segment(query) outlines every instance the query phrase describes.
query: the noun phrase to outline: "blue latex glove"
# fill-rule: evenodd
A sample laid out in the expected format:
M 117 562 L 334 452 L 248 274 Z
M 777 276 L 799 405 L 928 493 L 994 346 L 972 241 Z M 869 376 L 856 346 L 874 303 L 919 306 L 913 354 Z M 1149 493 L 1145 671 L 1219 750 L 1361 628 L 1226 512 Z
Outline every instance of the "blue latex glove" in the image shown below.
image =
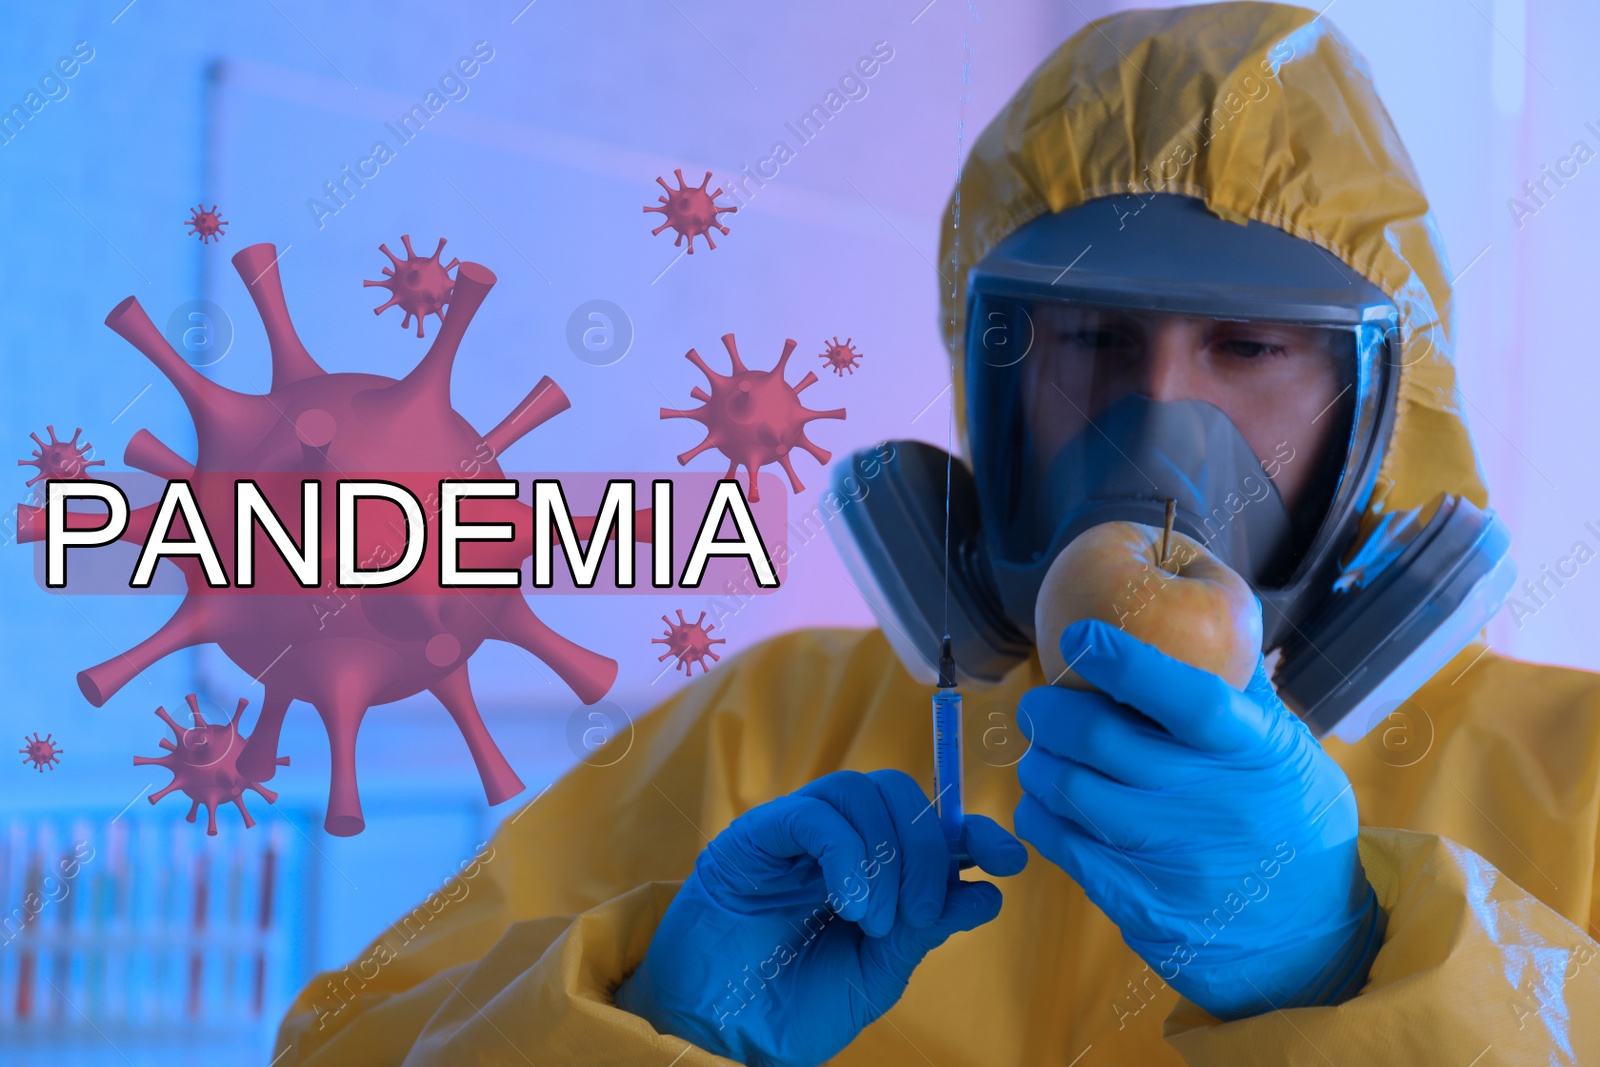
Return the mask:
M 912 778 L 900 771 L 836 772 L 739 816 L 709 844 L 663 917 L 640 968 L 617 989 L 616 1005 L 708 1051 L 754 1066 L 819 1064 L 833 1056 L 898 1001 L 921 958 L 956 932 L 970 930 L 997 917 L 1001 892 L 989 882 L 947 881 L 951 856 L 928 798 Z M 976 815 L 966 817 L 966 845 L 977 865 L 994 876 L 1019 873 L 1028 861 L 1024 846 L 992 820 Z
M 1349 780 L 1301 721 L 1278 700 L 1261 666 L 1244 693 L 1100 621 L 1070 625 L 1060 640 L 1064 660 L 1099 693 L 1044 686 L 1025 694 L 1018 719 L 1032 744 L 1017 766 L 1024 795 L 1015 812 L 1016 833 L 1071 876 L 1121 930 L 1127 945 L 1176 990 L 1221 1019 L 1239 1018 L 1283 1007 L 1335 1004 L 1358 993 L 1381 943 L 1386 920 L 1357 856 L 1357 807 Z

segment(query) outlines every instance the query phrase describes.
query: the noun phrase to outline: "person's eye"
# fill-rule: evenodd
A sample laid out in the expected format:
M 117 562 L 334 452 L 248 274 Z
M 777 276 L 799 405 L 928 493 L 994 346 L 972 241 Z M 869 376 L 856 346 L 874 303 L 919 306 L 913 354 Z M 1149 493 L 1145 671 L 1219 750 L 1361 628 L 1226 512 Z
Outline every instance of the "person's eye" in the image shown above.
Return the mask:
M 1289 348 L 1285 345 L 1271 342 L 1246 339 L 1232 339 L 1223 342 L 1218 346 L 1226 353 L 1237 358 L 1248 360 L 1266 359 L 1286 355 Z

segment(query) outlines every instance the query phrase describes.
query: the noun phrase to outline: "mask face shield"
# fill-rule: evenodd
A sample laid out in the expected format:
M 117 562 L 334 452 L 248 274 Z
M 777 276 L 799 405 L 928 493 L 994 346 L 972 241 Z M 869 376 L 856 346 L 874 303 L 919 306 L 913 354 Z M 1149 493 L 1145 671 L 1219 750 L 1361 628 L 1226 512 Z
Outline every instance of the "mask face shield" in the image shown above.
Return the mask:
M 1289 586 L 1337 502 L 1348 506 L 1357 482 L 1345 472 L 1362 470 L 1384 398 L 1386 331 L 1380 324 L 1340 325 L 1208 318 L 1010 294 L 1001 286 L 980 286 L 973 294 L 966 368 L 974 470 L 984 511 L 990 554 L 1010 610 L 1018 613 L 1037 588 L 1035 573 L 1085 528 L 1120 518 L 1159 526 L 1167 499 L 1177 500 L 1177 528 L 1200 541 L 1262 591 Z
M 1165 195 L 1109 197 L 1027 223 L 994 248 L 969 274 L 965 360 L 971 457 L 981 499 L 986 548 L 1007 613 L 1029 619 L 1043 571 L 1070 539 L 1097 522 L 1125 520 L 1160 526 L 1167 498 L 1178 501 L 1176 523 L 1250 581 L 1261 598 L 1269 648 L 1302 616 L 1312 580 L 1330 582 L 1373 484 L 1391 419 L 1399 349 L 1398 315 L 1388 296 L 1327 251 L 1269 225 L 1223 221 L 1193 197 Z

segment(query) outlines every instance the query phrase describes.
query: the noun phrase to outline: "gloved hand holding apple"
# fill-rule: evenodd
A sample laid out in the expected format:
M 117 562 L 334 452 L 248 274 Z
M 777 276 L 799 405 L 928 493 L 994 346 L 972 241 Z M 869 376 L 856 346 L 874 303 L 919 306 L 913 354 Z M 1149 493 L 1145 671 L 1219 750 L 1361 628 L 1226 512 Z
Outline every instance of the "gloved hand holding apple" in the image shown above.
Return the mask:
M 1242 579 L 1191 539 L 1133 523 L 1108 523 L 1087 531 L 1064 550 L 1046 578 L 1036 612 L 1041 659 L 1051 684 L 1025 693 L 1017 715 L 1031 746 L 1017 767 L 1024 794 L 1014 814 L 1016 834 L 1065 871 L 1119 927 L 1128 946 L 1179 992 L 1223 1020 L 1280 1008 L 1341 1003 L 1359 991 L 1382 944 L 1386 920 L 1357 855 L 1357 807 L 1348 779 L 1300 720 L 1277 699 L 1262 663 L 1260 607 Z M 1163 539 L 1178 546 L 1170 558 L 1160 550 Z

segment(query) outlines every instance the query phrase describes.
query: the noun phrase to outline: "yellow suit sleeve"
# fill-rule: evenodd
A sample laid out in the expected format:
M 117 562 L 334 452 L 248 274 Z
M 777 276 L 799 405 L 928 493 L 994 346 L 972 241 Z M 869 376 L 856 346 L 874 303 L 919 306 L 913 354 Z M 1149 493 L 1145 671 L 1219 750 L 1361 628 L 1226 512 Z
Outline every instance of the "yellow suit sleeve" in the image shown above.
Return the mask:
M 837 768 L 869 717 L 865 697 L 881 689 L 882 641 L 859 633 L 816 631 L 770 641 L 706 676 L 639 720 L 503 823 L 491 842 L 452 881 L 394 924 L 345 969 L 318 975 L 300 992 L 279 1030 L 274 1067 L 361 1067 L 365 1065 L 673 1063 L 679 1066 L 729 1062 L 656 1033 L 645 1021 L 612 1006 L 612 991 L 642 960 L 660 916 L 706 842 L 740 813 Z
M 1433 1063 L 1471 1066 L 1600 1063 L 1600 945 L 1470 850 L 1439 836 L 1400 830 L 1363 828 L 1359 844 L 1363 865 L 1389 918 L 1385 941 L 1361 994 L 1339 1006 L 1278 1011 L 1228 1023 L 1219 1022 L 1191 1003 L 1182 1000 L 1166 1022 L 1166 1039 L 1195 1067 L 1250 1064 L 1320 1065 L 1330 1063 Z
M 645 884 L 576 916 L 527 920 L 511 924 L 481 958 L 441 971 L 400 992 L 376 997 L 304 1058 L 278 1061 L 311 1064 L 404 1064 L 408 1067 L 455 1067 L 462 1064 L 560 1064 L 674 1063 L 683 1067 L 725 1067 L 732 1062 L 673 1037 L 658 1035 L 647 1022 L 613 1006 L 613 990 L 642 958 L 658 922 L 680 883 Z M 291 1016 L 279 1040 L 302 1050 L 317 1027 L 317 1014 Z

